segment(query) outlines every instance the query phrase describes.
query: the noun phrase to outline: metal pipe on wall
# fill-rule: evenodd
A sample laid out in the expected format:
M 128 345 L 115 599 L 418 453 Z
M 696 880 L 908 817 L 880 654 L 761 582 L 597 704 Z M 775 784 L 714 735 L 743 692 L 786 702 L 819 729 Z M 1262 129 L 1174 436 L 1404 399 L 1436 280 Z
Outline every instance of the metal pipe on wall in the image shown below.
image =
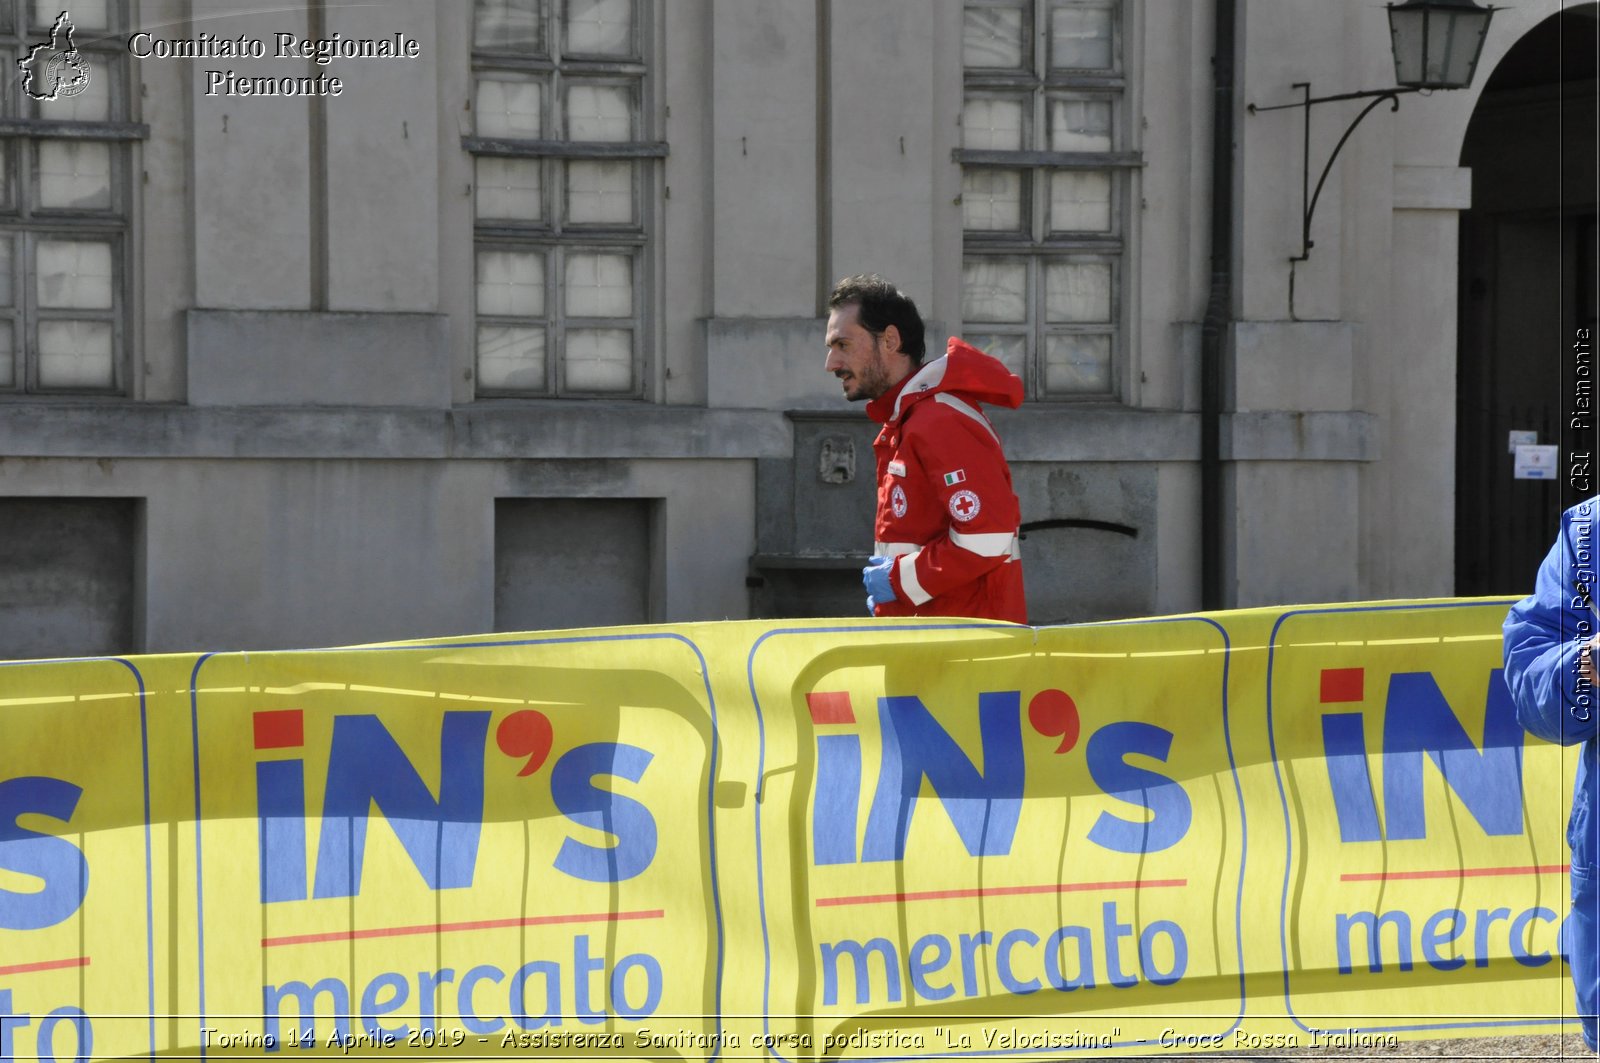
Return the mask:
M 1216 0 L 1213 75 L 1212 180 L 1210 222 L 1210 285 L 1201 338 L 1201 439 L 1200 446 L 1201 510 L 1201 605 L 1206 611 L 1224 608 L 1223 579 L 1222 473 L 1220 451 L 1223 347 L 1231 320 L 1232 304 L 1234 103 L 1236 0 Z

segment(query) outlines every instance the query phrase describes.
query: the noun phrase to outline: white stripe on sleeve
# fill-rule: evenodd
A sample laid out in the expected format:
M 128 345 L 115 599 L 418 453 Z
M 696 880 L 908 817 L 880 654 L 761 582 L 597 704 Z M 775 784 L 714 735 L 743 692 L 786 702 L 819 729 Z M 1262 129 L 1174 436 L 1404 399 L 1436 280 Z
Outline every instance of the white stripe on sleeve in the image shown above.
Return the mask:
M 1011 554 L 1016 533 L 961 533 L 951 528 L 948 534 L 953 544 L 975 554 L 986 557 L 997 557 Z
M 916 575 L 915 564 L 922 551 L 920 549 L 913 553 L 902 556 L 897 562 L 902 588 L 913 605 L 921 605 L 931 600 L 932 596 L 923 589 Z

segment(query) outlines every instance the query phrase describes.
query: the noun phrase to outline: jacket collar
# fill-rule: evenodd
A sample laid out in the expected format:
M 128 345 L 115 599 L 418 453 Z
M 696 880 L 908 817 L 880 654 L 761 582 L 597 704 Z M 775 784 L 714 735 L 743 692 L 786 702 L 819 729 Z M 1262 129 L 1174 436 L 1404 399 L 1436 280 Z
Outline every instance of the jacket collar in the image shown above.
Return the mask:
M 921 365 L 917 370 L 881 396 L 869 402 L 867 412 L 872 419 L 880 423 L 887 424 L 898 422 L 906 411 L 919 400 L 937 390 L 945 375 L 947 358 L 943 356 Z
M 944 394 L 960 398 L 969 405 L 985 404 L 1010 408 L 1019 406 L 1023 398 L 1023 383 L 1000 362 L 953 336 L 948 342 L 946 355 L 926 362 L 899 384 L 867 405 L 868 415 L 881 424 L 891 425 L 902 421 L 912 406 L 926 398 Z

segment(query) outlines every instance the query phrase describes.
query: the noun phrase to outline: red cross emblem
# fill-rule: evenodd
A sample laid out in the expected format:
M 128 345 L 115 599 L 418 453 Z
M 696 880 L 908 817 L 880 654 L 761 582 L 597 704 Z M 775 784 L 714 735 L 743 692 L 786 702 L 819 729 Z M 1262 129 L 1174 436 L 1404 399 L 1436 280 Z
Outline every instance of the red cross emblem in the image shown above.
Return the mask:
M 949 502 L 949 509 L 952 515 L 957 521 L 966 522 L 974 518 L 981 510 L 981 502 L 978 496 L 970 490 L 965 489 L 954 493 Z

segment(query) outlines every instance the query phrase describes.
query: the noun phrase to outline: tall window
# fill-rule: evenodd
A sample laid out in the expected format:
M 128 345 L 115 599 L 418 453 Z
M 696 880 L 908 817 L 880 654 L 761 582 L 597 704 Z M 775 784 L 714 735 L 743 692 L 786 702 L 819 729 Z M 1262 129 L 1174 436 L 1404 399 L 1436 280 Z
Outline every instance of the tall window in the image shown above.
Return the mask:
M 1121 0 L 969 0 L 964 9 L 963 57 L 965 88 L 962 129 L 964 261 L 962 317 L 966 338 L 1002 360 L 1026 382 L 1029 395 L 1046 398 L 1109 398 L 1117 393 L 1128 175 L 1139 158 L 1126 150 Z
M 52 32 L 64 7 L 53 0 L 0 3 L 0 109 L 0 379 L 0 393 L 123 394 L 127 388 L 126 323 L 132 143 L 148 134 L 145 127 L 129 123 L 125 5 L 108 0 L 70 5 L 72 56 L 62 54 L 69 46 L 64 28 L 51 47 Z M 32 58 L 26 92 L 17 62 Z M 35 99 L 55 89 L 56 100 Z
M 476 270 L 476 378 L 478 395 L 643 397 L 649 263 L 646 251 L 656 159 L 665 154 L 665 145 L 649 141 L 649 51 L 642 0 L 475 0 L 473 109 L 476 135 L 463 141 L 475 162 Z

